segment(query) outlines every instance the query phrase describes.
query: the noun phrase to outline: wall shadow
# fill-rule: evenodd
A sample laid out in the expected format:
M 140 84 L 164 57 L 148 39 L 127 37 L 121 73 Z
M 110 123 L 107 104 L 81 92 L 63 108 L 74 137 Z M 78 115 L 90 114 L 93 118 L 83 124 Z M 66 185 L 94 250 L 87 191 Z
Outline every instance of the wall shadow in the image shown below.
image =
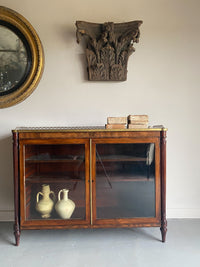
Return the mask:
M 13 136 L 9 135 L 0 140 L 0 211 L 13 211 L 14 209 L 14 197 L 13 178 L 13 164 L 12 143 L 12 137 Z
M 83 81 L 88 81 L 88 78 L 87 65 L 85 51 L 87 44 L 87 43 L 84 38 L 80 41 L 82 42 L 78 44 L 76 40 L 76 27 L 74 23 L 74 27 L 70 26 L 57 26 L 57 30 L 62 37 L 64 41 L 66 44 L 66 48 L 72 45 L 73 44 L 81 47 L 82 53 L 78 55 L 79 62 L 81 66 L 82 74 L 81 72 Z

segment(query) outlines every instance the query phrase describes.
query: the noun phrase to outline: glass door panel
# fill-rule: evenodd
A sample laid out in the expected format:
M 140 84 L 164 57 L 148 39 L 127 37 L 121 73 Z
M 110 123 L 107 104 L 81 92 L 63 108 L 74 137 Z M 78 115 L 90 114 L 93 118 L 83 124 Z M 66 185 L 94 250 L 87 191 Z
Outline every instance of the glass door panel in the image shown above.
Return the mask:
M 24 166 L 25 168 L 24 174 L 25 188 L 25 220 L 57 220 L 66 219 L 85 220 L 86 218 L 85 169 L 85 144 L 40 144 L 42 145 L 34 144 L 26 144 L 24 148 L 25 158 Z M 74 208 L 70 217 L 68 218 L 61 216 L 56 210 L 55 205 L 58 200 L 60 191 L 60 200 L 67 198 L 67 193 L 63 189 L 68 190 L 68 198 L 74 202 Z
M 154 143 L 126 143 L 114 144 L 110 143 L 102 144 L 96 144 L 96 219 L 109 219 L 132 218 L 151 217 L 155 217 L 156 210 L 155 199 L 155 147 Z

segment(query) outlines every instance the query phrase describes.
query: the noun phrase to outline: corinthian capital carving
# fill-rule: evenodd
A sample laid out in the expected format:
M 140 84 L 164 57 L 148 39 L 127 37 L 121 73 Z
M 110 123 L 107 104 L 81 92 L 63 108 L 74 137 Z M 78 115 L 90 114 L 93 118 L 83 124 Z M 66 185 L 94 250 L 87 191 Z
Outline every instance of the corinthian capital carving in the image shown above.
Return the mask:
M 86 55 L 88 72 L 88 76 L 89 80 L 96 81 L 125 81 L 127 78 L 127 65 L 129 57 L 135 50 L 132 43 L 139 42 L 140 33 L 139 28 L 143 21 L 134 21 L 123 23 L 119 23 L 107 22 L 103 24 L 93 23 L 81 21 L 77 21 L 76 24 L 77 30 L 76 34 L 78 44 L 80 41 L 82 36 L 86 37 L 87 46 L 86 51 Z

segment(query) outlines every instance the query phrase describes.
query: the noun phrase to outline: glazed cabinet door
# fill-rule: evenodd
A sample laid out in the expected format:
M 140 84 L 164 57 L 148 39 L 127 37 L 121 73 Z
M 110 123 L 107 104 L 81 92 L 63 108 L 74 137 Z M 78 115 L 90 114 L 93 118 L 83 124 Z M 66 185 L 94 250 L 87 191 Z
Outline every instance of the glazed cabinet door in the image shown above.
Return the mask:
M 92 202 L 93 224 L 97 226 L 101 225 L 105 227 L 134 225 L 132 226 L 157 226 L 160 222 L 160 207 L 161 203 L 160 196 L 160 143 L 159 138 L 124 138 L 122 139 L 94 139 L 92 142 L 92 178 L 93 184 L 92 197 L 93 201 Z
M 89 141 L 85 139 L 32 139 L 20 140 L 20 204 L 21 228 L 43 228 L 62 227 L 67 226 L 76 227 L 90 223 L 89 185 Z

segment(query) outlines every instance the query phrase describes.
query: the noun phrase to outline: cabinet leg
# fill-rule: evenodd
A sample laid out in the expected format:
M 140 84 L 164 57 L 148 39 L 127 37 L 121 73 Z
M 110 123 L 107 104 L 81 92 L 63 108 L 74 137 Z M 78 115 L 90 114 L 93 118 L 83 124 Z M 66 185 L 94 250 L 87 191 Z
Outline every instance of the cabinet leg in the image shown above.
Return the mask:
M 162 221 L 161 224 L 161 229 L 160 227 L 162 238 L 162 242 L 165 242 L 166 238 L 167 226 L 167 220 L 166 219 Z
M 17 224 L 14 225 L 14 229 L 15 241 L 16 241 L 15 245 L 18 246 L 19 246 L 20 236 L 20 232 L 19 225 Z

